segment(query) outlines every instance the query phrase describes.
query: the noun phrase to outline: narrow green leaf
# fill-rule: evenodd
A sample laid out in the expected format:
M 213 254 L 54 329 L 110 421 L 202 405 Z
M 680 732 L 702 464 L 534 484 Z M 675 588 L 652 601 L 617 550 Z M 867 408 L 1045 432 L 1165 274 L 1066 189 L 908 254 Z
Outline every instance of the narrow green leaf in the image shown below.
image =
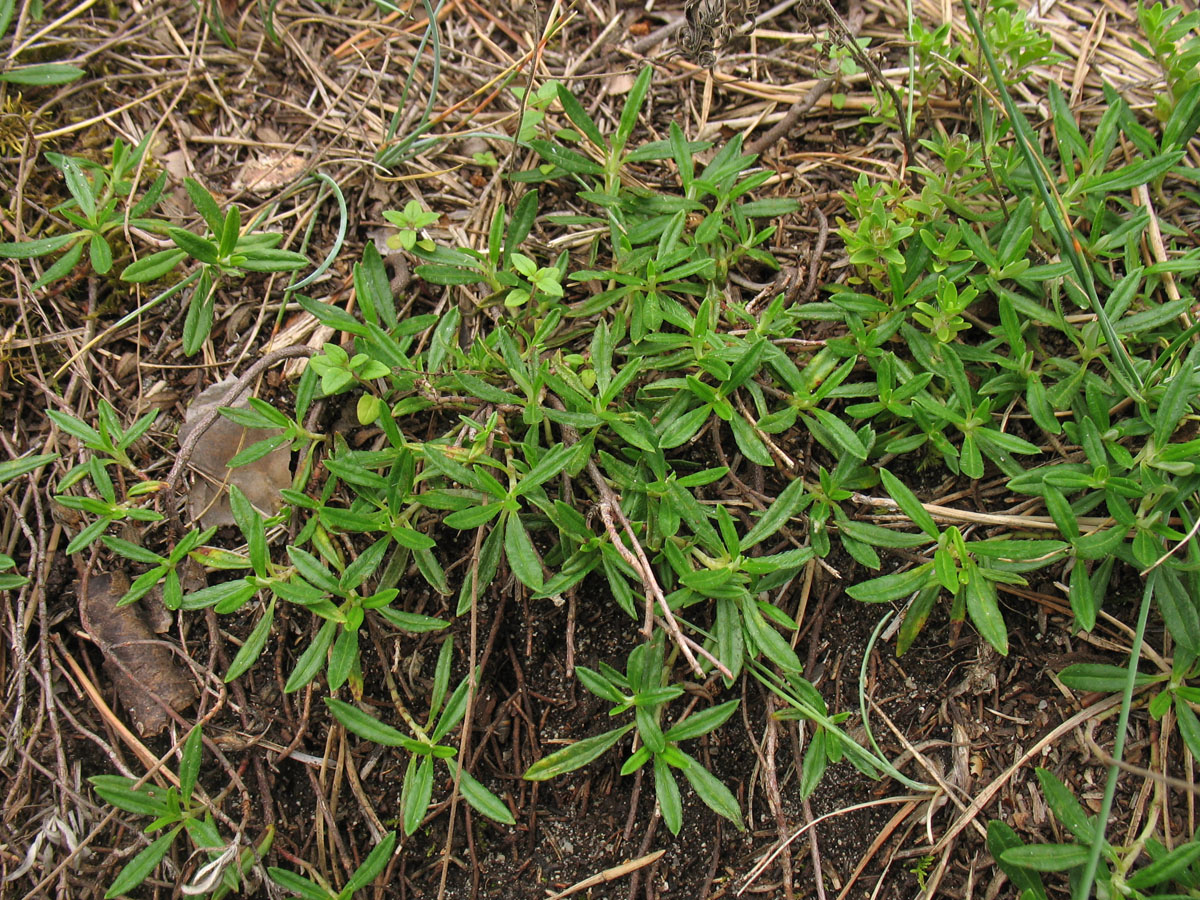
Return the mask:
M 744 825 L 741 818 L 740 809 L 736 799 L 726 786 L 706 769 L 700 762 L 686 754 L 681 754 L 690 763 L 681 770 L 702 801 L 714 811 L 735 824 L 739 831 L 744 830 Z
M 741 549 L 743 553 L 763 540 L 777 532 L 807 502 L 803 480 L 798 478 L 790 482 L 780 493 L 747 534 L 741 539 Z
M 91 183 L 84 174 L 78 162 L 74 158 L 63 157 L 61 167 L 64 174 L 68 189 L 78 205 L 82 213 L 87 220 L 94 222 L 96 214 L 96 202 Z
M 1094 826 L 1072 791 L 1049 770 L 1038 768 L 1036 773 L 1048 806 L 1058 821 L 1067 828 L 1078 841 L 1089 843 L 1094 837 Z
M 432 778 L 433 756 L 419 756 L 414 755 L 410 760 L 409 768 L 402 789 L 403 824 L 405 835 L 412 835 L 419 825 L 429 805 L 432 794 Z M 416 763 L 415 770 L 412 763 Z
M 740 701 L 736 700 L 731 700 L 689 716 L 666 731 L 665 738 L 669 741 L 681 741 L 695 738 L 711 732 L 722 725 L 736 710 Z
M 308 684 L 325 664 L 327 652 L 334 639 L 337 622 L 327 621 L 321 627 L 313 641 L 301 655 L 285 686 L 285 692 L 290 693 Z
M 33 86 L 51 86 L 64 84 L 77 80 L 86 74 L 85 70 L 67 64 L 48 63 L 44 64 L 35 64 L 15 67 L 0 74 L 0 82 Z
M 0 243 L 0 258 L 25 259 L 38 257 L 52 253 L 79 238 L 81 233 L 73 233 L 52 237 L 20 242 L 6 242 Z
M 335 900 L 335 896 L 328 891 L 304 877 L 296 873 L 276 867 L 268 867 L 267 871 L 270 878 L 274 883 L 306 900 Z
M 184 805 L 189 804 L 200 769 L 202 750 L 202 735 L 200 726 L 196 724 L 190 732 L 182 748 L 179 772 L 180 792 Z
M 1177 718 L 1177 725 L 1181 736 L 1194 758 L 1200 759 L 1200 721 L 1186 700 L 1177 696 L 1174 704 Z
M 1127 668 L 1106 664 L 1080 663 L 1068 666 L 1059 673 L 1059 679 L 1066 685 L 1074 690 L 1117 693 L 1123 691 L 1127 680 Z M 1164 680 L 1167 676 L 1158 676 L 1139 672 L 1135 677 L 1135 689 Z
M 543 587 L 543 573 L 541 561 L 518 514 L 514 511 L 506 515 L 505 528 L 505 550 L 510 567 L 519 580 L 526 586 L 536 591 Z
M 865 602 L 880 603 L 889 602 L 906 597 L 926 585 L 934 574 L 932 563 L 927 563 L 906 571 L 882 576 L 847 588 L 846 593 L 854 599 Z
M 971 564 L 967 570 L 967 582 L 964 587 L 967 610 L 973 622 L 987 641 L 1003 656 L 1008 655 L 1008 639 L 1006 626 L 998 604 L 996 589 L 993 582 L 982 577 L 977 566 Z
M 881 480 L 888 493 L 902 511 L 923 531 L 932 538 L 936 540 L 940 534 L 937 525 L 913 492 L 890 472 L 881 467 L 879 471 Z
M 129 892 L 139 885 L 151 874 L 168 851 L 183 826 L 178 825 L 157 838 L 125 865 L 105 894 L 105 900 L 111 900 Z
M 339 630 L 330 654 L 327 670 L 327 678 L 328 686 L 331 691 L 336 691 L 344 685 L 349 677 L 359 657 L 358 633 L 356 628 L 342 626 Z
M 582 767 L 596 759 L 617 743 L 621 738 L 636 726 L 631 723 L 596 736 L 575 742 L 537 761 L 524 773 L 523 778 L 532 781 L 545 781 Z
M 506 804 L 464 769 L 458 765 L 457 760 L 445 759 L 445 763 L 453 775 L 458 774 L 459 782 L 459 791 L 463 798 L 476 810 L 493 821 L 507 825 L 515 825 L 515 819 Z
M 653 766 L 654 770 L 656 796 L 663 819 L 673 835 L 678 835 L 682 825 L 682 804 L 678 785 L 670 768 L 660 755 L 655 754 Z
M 387 746 L 403 747 L 411 743 L 410 739 L 396 729 L 382 722 L 355 706 L 332 697 L 325 697 L 325 702 L 336 719 L 351 732 L 367 740 Z
M 988 823 L 987 834 L 987 848 L 1017 890 L 1021 891 L 1023 900 L 1028 897 L 1037 900 L 1046 900 L 1047 895 L 1039 875 L 1019 866 L 1006 863 L 1003 858 L 1003 853 L 1010 849 L 1024 846 L 1014 830 L 1004 822 L 993 820 Z
M 254 663 L 261 654 L 270 635 L 273 622 L 276 601 L 272 597 L 263 615 L 253 629 L 234 658 L 223 680 L 228 683 L 240 676 Z
M 369 885 L 385 868 L 395 847 L 397 836 L 395 831 L 391 831 L 376 845 L 347 881 L 342 890 L 344 896 L 349 897 L 359 890 Z
M 1083 865 L 1088 860 L 1088 851 L 1086 847 L 1074 844 L 1043 844 L 1039 845 L 1015 847 L 1004 851 L 1001 856 L 1002 861 L 1010 865 L 1018 866 L 1040 872 L 1052 872 L 1065 871 Z
M 644 66 L 627 96 L 621 115 L 617 130 L 612 143 L 613 152 L 619 154 L 623 152 L 637 122 L 637 118 L 650 86 L 653 70 L 653 66 Z

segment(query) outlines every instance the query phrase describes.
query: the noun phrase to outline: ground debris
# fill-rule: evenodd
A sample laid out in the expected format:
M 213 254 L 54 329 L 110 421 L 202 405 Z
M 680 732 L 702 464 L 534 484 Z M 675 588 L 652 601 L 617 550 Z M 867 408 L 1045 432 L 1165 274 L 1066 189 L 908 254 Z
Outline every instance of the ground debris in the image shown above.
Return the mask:
M 92 574 L 86 581 L 86 592 L 81 597 L 81 619 L 85 629 L 101 648 L 105 658 L 104 667 L 116 687 L 119 698 L 131 717 L 139 735 L 146 736 L 158 734 L 169 724 L 170 718 L 164 706 L 179 712 L 190 706 L 197 699 L 194 685 L 174 663 L 172 652 L 151 626 L 141 603 L 118 608 L 117 603 L 129 588 L 129 579 L 123 571 Z
M 202 528 L 234 524 L 226 490 L 227 485 L 236 485 L 255 508 L 268 515 L 277 511 L 280 503 L 279 491 L 291 485 L 291 451 L 286 443 L 247 465 L 230 469 L 227 464 L 238 453 L 255 443 L 276 436 L 279 432 L 273 429 L 246 428 L 220 416 L 208 426 L 197 441 L 189 464 L 199 475 L 188 493 L 188 513 Z M 227 379 L 205 389 L 189 407 L 178 436 L 181 446 L 196 426 L 213 407 L 224 405 L 237 380 Z

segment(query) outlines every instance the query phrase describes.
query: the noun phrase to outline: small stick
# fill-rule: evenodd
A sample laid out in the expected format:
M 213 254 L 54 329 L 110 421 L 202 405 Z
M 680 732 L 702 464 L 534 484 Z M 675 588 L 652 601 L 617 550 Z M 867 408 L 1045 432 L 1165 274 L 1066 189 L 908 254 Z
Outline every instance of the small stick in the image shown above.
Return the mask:
M 584 890 L 618 879 L 656 862 L 665 854 L 666 850 L 662 849 L 607 869 L 580 881 L 564 890 L 549 896 L 546 900 L 560 900 Z

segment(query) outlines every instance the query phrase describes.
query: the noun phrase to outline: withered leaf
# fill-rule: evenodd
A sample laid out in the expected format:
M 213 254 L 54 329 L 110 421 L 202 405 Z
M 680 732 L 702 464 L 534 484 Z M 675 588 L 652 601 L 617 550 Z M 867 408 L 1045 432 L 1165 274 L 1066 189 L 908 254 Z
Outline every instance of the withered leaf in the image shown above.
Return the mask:
M 257 442 L 281 434 L 277 429 L 246 428 L 219 416 L 202 434 L 196 443 L 190 461 L 192 468 L 199 473 L 188 493 L 188 510 L 193 520 L 203 527 L 234 524 L 226 487 L 231 484 L 237 485 L 250 502 L 265 515 L 273 515 L 281 505 L 279 491 L 291 485 L 291 451 L 286 443 L 252 463 L 232 469 L 226 465 L 236 454 Z M 237 382 L 230 378 L 205 389 L 189 407 L 178 437 L 182 445 L 198 422 L 214 407 L 227 406 L 226 399 Z
M 115 686 L 121 702 L 130 716 L 137 731 L 143 736 L 157 735 L 168 725 L 170 718 L 164 706 L 180 712 L 196 701 L 195 685 L 174 661 L 172 651 L 147 622 L 142 604 L 134 604 L 120 608 L 116 605 L 129 588 L 129 579 L 123 571 L 117 571 L 110 574 L 98 573 L 87 578 L 86 595 L 81 597 L 81 621 L 85 629 L 101 648 L 105 658 L 104 666 Z

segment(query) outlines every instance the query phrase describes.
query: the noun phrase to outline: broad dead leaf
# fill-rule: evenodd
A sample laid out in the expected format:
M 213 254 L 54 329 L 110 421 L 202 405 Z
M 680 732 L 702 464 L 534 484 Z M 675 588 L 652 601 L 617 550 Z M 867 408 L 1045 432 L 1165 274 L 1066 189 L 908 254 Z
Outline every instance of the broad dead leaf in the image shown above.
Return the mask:
M 193 520 L 204 528 L 235 523 L 229 506 L 227 485 L 235 484 L 256 508 L 265 515 L 273 515 L 281 505 L 279 490 L 291 486 L 291 448 L 285 444 L 250 464 L 232 469 L 226 465 L 236 454 L 257 442 L 278 435 L 279 430 L 246 428 L 219 416 L 203 433 L 196 444 L 190 462 L 197 475 L 188 493 L 188 510 Z M 213 385 L 203 391 L 190 406 L 178 436 L 180 443 L 186 440 L 196 425 L 212 408 L 227 405 L 226 400 L 236 383 L 231 379 Z
M 140 603 L 118 608 L 117 603 L 128 590 L 130 581 L 123 571 L 117 571 L 110 574 L 96 573 L 87 578 L 87 594 L 81 598 L 81 623 L 103 651 L 105 668 L 116 687 L 119 698 L 141 736 L 158 735 L 171 720 L 164 706 L 179 712 L 190 706 L 197 699 L 194 684 L 174 662 L 174 655 L 163 638 L 157 635 L 146 619 L 144 606 Z
M 248 160 L 242 167 L 232 184 L 232 188 L 236 191 L 246 190 L 258 194 L 269 194 L 291 184 L 304 173 L 307 161 L 304 157 L 293 153 L 287 154 L 274 152 L 265 154 L 257 159 Z

